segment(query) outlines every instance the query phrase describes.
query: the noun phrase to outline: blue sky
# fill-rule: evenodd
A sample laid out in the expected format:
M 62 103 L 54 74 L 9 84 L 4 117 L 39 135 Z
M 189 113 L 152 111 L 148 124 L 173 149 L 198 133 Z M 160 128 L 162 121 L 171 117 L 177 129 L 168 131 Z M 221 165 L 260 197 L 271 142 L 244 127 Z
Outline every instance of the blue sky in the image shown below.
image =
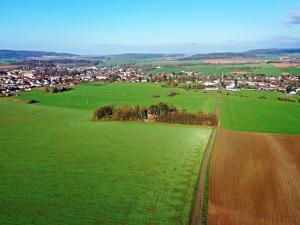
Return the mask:
M 0 0 L 1 11 L 0 16 L 0 49 L 9 49 L 42 50 L 96 55 L 134 52 L 197 53 L 227 51 L 239 51 L 257 48 L 271 48 L 300 47 L 300 2 L 295 0 L 209 0 L 88 0 Z

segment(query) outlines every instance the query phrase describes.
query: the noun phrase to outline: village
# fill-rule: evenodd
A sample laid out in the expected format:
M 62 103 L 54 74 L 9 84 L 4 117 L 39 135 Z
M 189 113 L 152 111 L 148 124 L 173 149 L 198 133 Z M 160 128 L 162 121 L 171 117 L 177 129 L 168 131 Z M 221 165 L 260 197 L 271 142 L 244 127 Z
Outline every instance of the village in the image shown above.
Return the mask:
M 26 66 L 19 68 L 4 69 L 0 70 L 0 96 L 11 96 L 16 95 L 21 91 L 30 91 L 34 88 L 60 86 L 71 86 L 80 84 L 86 82 L 98 82 L 105 83 L 118 82 L 145 83 L 149 82 L 156 83 L 168 83 L 177 86 L 180 84 L 190 87 L 197 84 L 197 88 L 209 91 L 215 91 L 222 87 L 229 91 L 238 91 L 240 88 L 245 89 L 272 92 L 277 91 L 292 94 L 300 94 L 300 75 L 283 74 L 280 76 L 267 76 L 262 74 L 256 75 L 249 75 L 242 73 L 223 74 L 222 76 L 207 76 L 203 74 L 195 72 L 188 72 L 182 71 L 179 73 L 169 73 L 165 72 L 157 74 L 152 74 L 147 72 L 147 68 L 140 66 L 121 66 L 103 67 L 99 68 L 94 66 L 92 67 L 70 67 L 57 65 L 55 66 Z
M 45 68 L 37 67 L 33 68 L 27 67 L 24 68 L 0 70 L 0 96 L 12 96 L 21 91 L 30 91 L 34 88 L 57 86 L 72 86 L 87 82 L 147 82 L 147 76 L 141 75 L 142 69 L 130 67 L 112 67 L 108 68 L 86 67 L 68 67 L 56 66 L 54 67 L 43 67 Z

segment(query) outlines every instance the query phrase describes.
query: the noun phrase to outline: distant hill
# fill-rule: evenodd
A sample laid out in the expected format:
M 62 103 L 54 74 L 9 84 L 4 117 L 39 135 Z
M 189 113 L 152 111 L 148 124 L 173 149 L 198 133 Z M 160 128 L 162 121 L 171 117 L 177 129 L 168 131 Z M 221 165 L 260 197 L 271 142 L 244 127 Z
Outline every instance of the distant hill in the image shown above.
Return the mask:
M 113 58 L 126 59 L 145 59 L 162 58 L 167 58 L 182 57 L 185 55 L 183 54 L 164 54 L 146 53 L 127 53 L 123 54 L 114 55 L 104 56 L 107 57 Z
M 279 55 L 300 54 L 300 49 L 295 48 L 291 49 L 279 49 L 274 48 L 270 49 L 261 49 L 251 50 L 243 52 L 227 52 L 202 54 L 198 54 L 187 56 L 183 54 L 166 54 L 144 53 L 129 53 L 112 55 L 108 55 L 99 57 L 85 56 L 85 58 L 89 58 L 94 59 L 92 58 L 101 59 L 107 58 L 116 59 L 124 59 L 128 60 L 143 59 L 166 58 L 174 58 L 178 60 L 190 60 L 213 59 L 218 59 L 239 58 L 243 58 L 256 57 L 264 55 Z M 9 61 L 20 60 L 25 60 L 31 57 L 56 56 L 54 57 L 73 57 L 78 55 L 67 53 L 63 53 L 40 51 L 24 51 L 4 50 L 0 50 L 0 59 L 5 59 Z
M 197 54 L 190 56 L 181 58 L 181 60 L 192 60 L 211 59 L 219 59 L 238 58 L 242 58 L 257 57 L 263 55 L 281 55 L 296 54 L 300 54 L 300 49 L 278 49 L 275 48 L 271 49 L 263 49 L 251 50 L 243 52 L 237 53 L 232 52 L 218 53 L 198 54 Z
M 76 56 L 75 54 L 63 53 L 50 52 L 42 51 L 23 51 L 5 50 L 0 50 L 0 58 L 11 59 L 25 59 L 29 57 L 35 57 L 50 56 L 69 57 Z
M 300 54 L 300 49 L 296 48 L 290 49 L 279 49 L 273 48 L 275 49 L 262 49 L 252 50 L 244 52 L 244 54 L 249 55 L 277 55 L 294 54 Z
M 238 53 L 229 52 L 225 53 L 215 53 L 201 54 L 197 54 L 190 56 L 181 58 L 181 60 L 193 60 L 210 59 L 219 59 L 236 58 L 246 58 L 247 56 L 247 55 L 243 53 Z

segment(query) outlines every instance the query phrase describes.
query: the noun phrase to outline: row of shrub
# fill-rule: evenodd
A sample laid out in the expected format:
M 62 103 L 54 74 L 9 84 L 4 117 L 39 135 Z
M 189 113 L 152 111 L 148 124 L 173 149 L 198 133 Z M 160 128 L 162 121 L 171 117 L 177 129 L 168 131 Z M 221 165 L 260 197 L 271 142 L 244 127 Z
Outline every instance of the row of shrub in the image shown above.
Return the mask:
M 172 97 L 178 95 L 179 95 L 179 93 L 175 91 L 170 91 L 168 94 L 168 96 Z
M 40 102 L 40 101 L 33 99 L 29 100 L 26 102 L 29 104 L 34 104 Z
M 72 90 L 73 89 L 69 87 L 59 86 L 46 86 L 44 89 L 45 92 L 48 93 L 57 93 L 64 92 Z
M 177 96 L 175 95 L 179 95 L 179 92 L 174 91 L 170 91 L 167 95 L 167 96 L 172 97 Z M 160 95 L 158 94 L 153 94 L 152 93 L 151 98 L 160 98 Z
M 297 102 L 297 100 L 292 98 L 284 97 L 278 97 L 279 102 L 280 101 L 293 102 Z M 299 100 L 298 102 L 300 102 Z
M 193 83 L 191 84 L 184 84 L 177 86 L 180 88 L 182 88 L 188 91 L 189 90 L 204 90 L 205 88 L 206 87 L 202 84 Z
M 160 98 L 160 95 L 158 94 L 153 94 L 152 93 L 151 98 Z
M 179 110 L 175 107 L 169 104 L 163 103 L 159 103 L 148 107 L 138 105 L 134 107 L 126 106 L 117 108 L 112 105 L 108 105 L 98 108 L 94 113 L 94 119 L 99 120 L 124 121 L 150 121 L 166 123 L 183 124 L 187 125 L 216 126 L 218 122 L 216 114 L 199 112 L 195 113 L 187 112 L 183 110 Z
M 157 121 L 159 122 L 170 123 L 180 124 L 193 125 L 197 125 L 216 126 L 217 124 L 217 118 L 215 114 L 195 113 L 191 113 L 183 111 L 177 111 L 166 114 L 164 114 L 158 117 Z

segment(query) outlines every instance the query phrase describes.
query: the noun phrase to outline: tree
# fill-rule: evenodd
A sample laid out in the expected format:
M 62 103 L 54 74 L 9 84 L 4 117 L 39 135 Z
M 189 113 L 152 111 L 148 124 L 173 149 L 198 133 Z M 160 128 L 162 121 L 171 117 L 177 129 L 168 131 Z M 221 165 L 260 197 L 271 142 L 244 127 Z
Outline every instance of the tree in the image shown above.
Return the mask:
M 107 105 L 102 107 L 101 107 L 96 110 L 95 109 L 94 116 L 94 117 L 98 119 L 99 120 L 105 117 L 113 115 L 114 110 L 114 106 L 112 105 Z

